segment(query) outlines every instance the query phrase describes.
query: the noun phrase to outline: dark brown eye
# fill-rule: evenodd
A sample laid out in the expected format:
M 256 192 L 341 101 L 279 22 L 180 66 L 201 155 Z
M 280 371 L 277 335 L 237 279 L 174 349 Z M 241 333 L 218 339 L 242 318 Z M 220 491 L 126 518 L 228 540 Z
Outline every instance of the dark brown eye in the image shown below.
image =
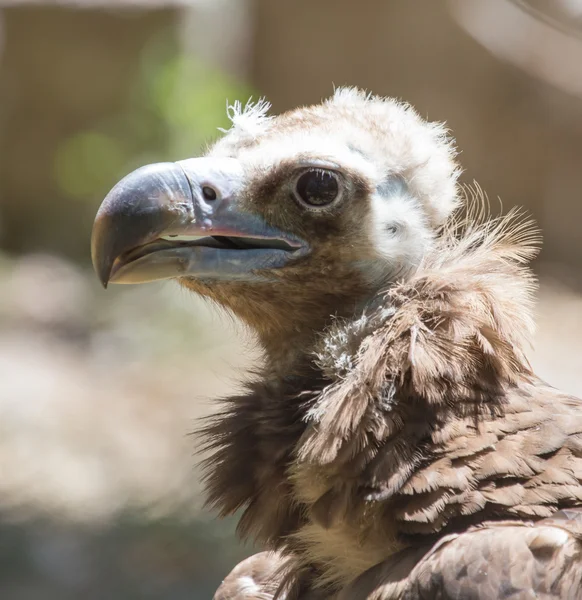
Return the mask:
M 295 190 L 298 197 L 307 204 L 313 206 L 324 206 L 329 204 L 337 198 L 339 193 L 339 187 L 337 175 L 333 172 L 320 169 L 315 169 L 304 172 L 297 180 Z
M 202 191 L 203 195 L 206 200 L 211 201 L 216 200 L 217 196 L 216 192 L 212 187 L 208 186 L 203 186 Z

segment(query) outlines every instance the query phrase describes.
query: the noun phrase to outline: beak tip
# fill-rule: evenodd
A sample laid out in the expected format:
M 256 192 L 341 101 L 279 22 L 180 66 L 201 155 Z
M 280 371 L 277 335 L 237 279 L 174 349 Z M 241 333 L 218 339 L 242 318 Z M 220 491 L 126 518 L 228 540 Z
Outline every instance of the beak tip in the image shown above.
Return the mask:
M 101 284 L 104 289 L 107 289 L 110 281 L 110 277 L 109 272 L 108 270 L 96 269 L 97 275 L 99 280 Z
M 93 266 L 97 277 L 104 289 L 106 290 L 111 279 L 112 261 L 109 260 L 99 252 L 97 250 L 97 245 L 95 242 L 95 234 L 93 234 L 92 243 L 92 248 L 91 257 Z

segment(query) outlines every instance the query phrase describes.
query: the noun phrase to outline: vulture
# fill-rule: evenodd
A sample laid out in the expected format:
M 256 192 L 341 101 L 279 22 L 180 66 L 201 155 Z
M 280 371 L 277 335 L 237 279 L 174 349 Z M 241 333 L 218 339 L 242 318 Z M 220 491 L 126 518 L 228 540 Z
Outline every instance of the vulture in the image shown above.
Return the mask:
M 240 394 L 221 400 L 221 408 L 202 424 L 207 503 L 221 515 L 241 514 L 237 532 L 265 550 L 236 566 L 214 595 L 217 600 L 582 599 L 582 436 L 582 401 L 545 384 L 532 370 L 527 358 L 533 327 L 532 306 L 535 281 L 528 265 L 539 247 L 539 231 L 520 211 L 491 217 L 481 194 L 461 186 L 454 142 L 443 124 L 424 121 L 410 105 L 342 87 L 323 103 L 270 117 L 267 101 L 232 105 L 227 109 L 232 125 L 201 157 L 144 166 L 125 177 L 109 192 L 97 213 L 92 236 L 92 259 L 101 283 L 129 284 L 169 279 L 228 310 L 254 332 L 265 359 L 249 376 Z

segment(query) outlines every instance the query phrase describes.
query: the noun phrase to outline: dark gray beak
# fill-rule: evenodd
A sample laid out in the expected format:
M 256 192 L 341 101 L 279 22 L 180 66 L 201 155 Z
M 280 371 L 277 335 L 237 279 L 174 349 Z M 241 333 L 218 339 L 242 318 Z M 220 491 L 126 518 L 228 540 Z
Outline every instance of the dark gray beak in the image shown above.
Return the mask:
M 306 253 L 306 246 L 302 240 L 267 224 L 260 215 L 241 209 L 241 195 L 244 188 L 244 174 L 239 161 L 228 158 L 198 158 L 172 163 L 158 163 L 137 169 L 119 182 L 105 198 L 96 216 L 92 237 L 92 260 L 100 280 L 105 287 L 110 283 L 136 283 L 180 277 L 192 277 L 202 279 L 233 279 L 254 280 L 264 271 L 284 266 L 288 260 Z

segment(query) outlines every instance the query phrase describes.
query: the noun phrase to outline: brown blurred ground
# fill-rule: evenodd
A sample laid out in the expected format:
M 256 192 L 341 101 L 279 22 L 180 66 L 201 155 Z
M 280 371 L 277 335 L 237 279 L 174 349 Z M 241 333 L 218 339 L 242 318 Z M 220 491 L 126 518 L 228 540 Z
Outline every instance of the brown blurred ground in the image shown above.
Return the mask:
M 93 216 L 102 197 L 119 177 L 141 163 L 192 156 L 225 125 L 225 100 L 243 99 L 252 93 L 267 95 L 277 111 L 329 96 L 333 84 L 356 85 L 411 101 L 427 118 L 447 121 L 459 142 L 466 183 L 477 179 L 495 204 L 499 195 L 505 211 L 515 204 L 526 205 L 543 227 L 546 241 L 537 269 L 542 278 L 534 366 L 552 384 L 582 396 L 582 315 L 581 278 L 582 100 L 577 80 L 582 81 L 582 46 L 576 0 L 530 3 L 552 11 L 553 23 L 544 24 L 506 0 L 479 1 L 296 0 L 292 3 L 263 0 L 137 0 L 45 1 L 0 0 L 0 597 L 10 599 L 59 598 L 208 598 L 223 574 L 246 551 L 234 539 L 232 521 L 222 525 L 201 509 L 194 419 L 213 410 L 209 399 L 233 390 L 244 366 L 259 360 L 249 341 L 208 307 L 170 284 L 100 289 L 89 267 L 88 244 Z

